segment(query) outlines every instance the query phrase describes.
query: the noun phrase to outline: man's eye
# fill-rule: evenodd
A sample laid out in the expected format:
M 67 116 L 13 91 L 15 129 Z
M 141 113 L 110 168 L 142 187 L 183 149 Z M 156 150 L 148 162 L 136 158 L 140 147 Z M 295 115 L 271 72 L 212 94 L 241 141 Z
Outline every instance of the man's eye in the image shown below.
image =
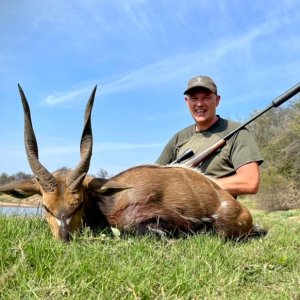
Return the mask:
M 202 99 L 205 101 L 209 101 L 213 98 L 211 96 L 207 96 Z

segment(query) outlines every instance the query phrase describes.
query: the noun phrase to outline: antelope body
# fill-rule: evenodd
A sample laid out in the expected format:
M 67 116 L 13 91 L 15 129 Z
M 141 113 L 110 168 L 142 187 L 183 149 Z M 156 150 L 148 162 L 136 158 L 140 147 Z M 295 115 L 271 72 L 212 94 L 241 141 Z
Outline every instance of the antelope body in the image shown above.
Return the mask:
M 19 197 L 26 197 L 36 194 L 41 195 L 46 218 L 54 236 L 60 240 L 68 241 L 73 232 L 79 229 L 83 223 L 94 229 L 101 229 L 111 226 L 115 227 L 124 232 L 130 231 L 141 235 L 151 233 L 162 235 L 166 233 L 174 235 L 181 233 L 194 233 L 205 228 L 213 229 L 218 235 L 227 238 L 239 238 L 249 236 L 257 236 L 265 234 L 267 230 L 256 228 L 253 224 L 252 217 L 248 209 L 234 199 L 229 193 L 222 189 L 212 180 L 195 170 L 177 165 L 171 166 L 143 165 L 131 168 L 109 179 L 104 179 L 87 176 L 92 152 L 92 140 L 91 115 L 96 89 L 95 87 L 87 104 L 80 148 L 81 160 L 74 170 L 62 170 L 51 173 L 39 162 L 37 144 L 32 125 L 29 106 L 23 91 L 19 85 L 20 93 L 24 111 L 25 125 L 25 147 L 29 163 L 36 178 L 34 179 L 11 183 L 0 186 L 0 192 Z

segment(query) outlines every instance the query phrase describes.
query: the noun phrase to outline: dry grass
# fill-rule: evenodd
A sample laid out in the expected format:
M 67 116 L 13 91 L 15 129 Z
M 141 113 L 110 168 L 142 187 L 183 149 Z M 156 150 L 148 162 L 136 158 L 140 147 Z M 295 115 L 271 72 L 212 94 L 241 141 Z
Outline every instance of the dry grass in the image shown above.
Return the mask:
M 104 236 L 91 236 L 88 231 L 76 237 L 74 241 L 67 245 L 53 239 L 43 218 L 13 217 L 0 216 L 0 237 L 2 249 L 0 256 L 0 279 L 1 299 L 175 299 L 299 299 L 300 295 L 298 287 L 300 283 L 299 270 L 300 263 L 299 254 L 300 210 L 265 213 L 256 209 L 253 202 L 245 198 L 244 203 L 254 214 L 255 222 L 270 228 L 269 234 L 266 238 L 242 243 L 225 242 L 215 236 L 208 234 L 198 235 L 183 239 L 173 240 L 159 240 L 150 237 L 121 239 Z
M 298 188 L 295 183 L 291 182 L 280 183 L 261 187 L 259 192 L 256 197 L 256 200 L 258 208 L 267 211 L 287 210 L 300 208 L 300 192 Z
M 17 206 L 32 207 L 39 206 L 41 202 L 41 197 L 37 195 L 32 196 L 25 199 L 20 199 L 7 195 L 3 195 L 0 195 L 0 206 Z

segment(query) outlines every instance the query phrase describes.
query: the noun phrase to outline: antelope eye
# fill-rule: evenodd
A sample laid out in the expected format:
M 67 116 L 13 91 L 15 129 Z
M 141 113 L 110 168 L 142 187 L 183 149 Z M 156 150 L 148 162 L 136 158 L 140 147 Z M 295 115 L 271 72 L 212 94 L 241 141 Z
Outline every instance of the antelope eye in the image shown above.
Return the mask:
M 44 204 L 42 205 L 44 209 L 46 212 L 47 213 L 54 217 L 55 217 L 54 213 L 45 205 Z
M 79 201 L 81 199 L 81 195 L 78 193 L 73 193 L 72 196 L 74 200 Z

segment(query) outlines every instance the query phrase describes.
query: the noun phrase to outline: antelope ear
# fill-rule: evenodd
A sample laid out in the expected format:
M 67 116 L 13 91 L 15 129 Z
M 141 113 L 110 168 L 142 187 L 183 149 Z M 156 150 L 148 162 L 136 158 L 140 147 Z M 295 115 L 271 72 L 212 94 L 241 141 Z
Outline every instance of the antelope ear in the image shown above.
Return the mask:
M 27 180 L 15 182 L 13 182 L 0 186 L 0 193 L 2 193 L 10 195 L 17 198 L 26 198 L 36 194 L 41 195 L 41 191 L 39 185 L 34 178 L 30 180 Z
M 88 190 L 96 192 L 100 194 L 108 194 L 118 192 L 127 189 L 132 188 L 129 186 L 127 186 L 116 181 L 107 179 L 98 178 L 87 176 L 84 181 L 84 185 Z
M 122 191 L 128 189 L 132 188 L 131 187 L 120 183 L 114 180 L 106 179 L 102 178 L 98 178 L 90 176 L 86 176 L 84 180 L 83 184 L 88 190 L 96 192 L 102 194 L 108 191 Z
M 88 190 L 92 191 L 96 191 L 102 187 L 108 180 L 109 179 L 96 178 L 92 176 L 86 176 L 83 182 L 83 186 L 87 188 Z
M 123 184 L 117 183 L 119 182 L 112 180 L 110 180 L 106 182 L 101 188 L 97 190 L 98 193 L 103 194 L 111 194 L 132 188 L 129 186 L 127 186 Z

